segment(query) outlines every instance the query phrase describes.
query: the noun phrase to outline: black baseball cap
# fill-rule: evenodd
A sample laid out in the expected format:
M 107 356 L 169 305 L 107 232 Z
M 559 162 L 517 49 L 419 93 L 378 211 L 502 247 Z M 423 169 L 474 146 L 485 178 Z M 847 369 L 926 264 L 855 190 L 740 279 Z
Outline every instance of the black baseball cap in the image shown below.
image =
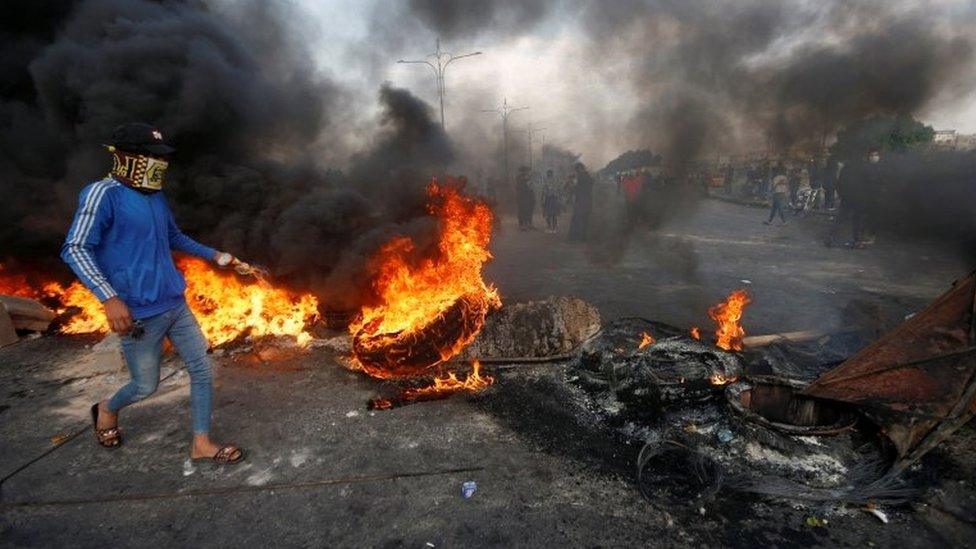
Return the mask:
M 174 153 L 176 149 L 166 143 L 161 132 L 155 127 L 146 123 L 130 123 L 119 126 L 114 130 L 109 144 L 120 150 L 137 153 L 159 155 L 168 155 Z

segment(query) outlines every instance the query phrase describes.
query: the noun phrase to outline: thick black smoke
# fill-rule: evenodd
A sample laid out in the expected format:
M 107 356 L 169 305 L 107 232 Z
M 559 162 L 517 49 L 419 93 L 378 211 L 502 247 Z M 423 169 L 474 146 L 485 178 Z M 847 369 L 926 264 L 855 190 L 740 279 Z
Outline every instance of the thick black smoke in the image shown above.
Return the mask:
M 328 124 L 327 107 L 335 92 L 328 83 L 312 79 L 301 51 L 287 43 L 279 43 L 274 67 L 265 66 L 246 37 L 262 28 L 265 38 L 281 25 L 275 14 L 256 3 L 242 5 L 249 28 L 236 28 L 196 2 L 164 2 L 94 0 L 77 4 L 19 29 L 16 49 L 31 51 L 18 59 L 20 84 L 2 96 L 0 126 L 0 185 L 4 196 L 3 254 L 21 258 L 55 256 L 81 186 L 107 173 L 108 157 L 100 147 L 115 126 L 130 121 L 149 121 L 161 128 L 178 148 L 168 188 L 190 232 L 200 233 L 221 224 L 220 241 L 253 242 L 244 221 L 258 216 L 272 196 L 301 194 L 325 181 L 301 155 Z M 244 218 L 236 228 L 227 218 L 235 214 Z M 33 13 L 29 5 L 11 8 L 22 14 Z
M 878 175 L 874 178 L 851 178 L 849 194 L 865 212 L 865 224 L 867 232 L 910 239 L 939 240 L 943 247 L 955 250 L 964 258 L 971 262 L 976 260 L 976 186 L 976 151 L 958 151 L 934 149 L 923 147 L 897 153 L 885 154 L 878 166 Z M 849 223 L 838 223 L 833 234 L 847 240 L 851 228 Z M 855 173 L 860 167 L 856 161 L 845 169 Z
M 691 173 L 695 162 L 713 159 L 721 153 L 765 152 L 771 155 L 814 154 L 839 131 L 873 115 L 915 115 L 935 101 L 959 92 L 972 82 L 976 11 L 971 7 L 940 9 L 910 8 L 900 3 L 869 0 L 858 2 L 771 2 L 759 0 L 711 3 L 637 0 L 587 5 L 587 21 L 593 61 L 626 54 L 638 60 L 623 81 L 642 99 L 629 128 L 640 137 L 637 143 L 662 154 L 669 173 L 685 184 L 670 196 L 654 195 L 673 204 L 642 216 L 658 226 L 695 204 L 698 181 L 681 175 Z M 957 175 L 932 173 L 936 165 L 916 161 L 910 175 L 904 174 L 878 193 L 887 193 L 901 204 L 911 204 L 929 176 L 946 180 L 935 203 L 973 204 L 961 191 Z M 927 216 L 935 212 L 917 209 L 898 213 L 922 219 L 909 225 L 922 233 L 939 226 L 942 237 L 952 225 L 960 230 L 969 224 L 959 217 L 951 224 Z M 877 204 L 879 220 L 898 217 L 890 207 Z M 626 234 L 610 230 L 614 241 L 626 241 Z M 965 217 L 956 205 L 943 212 Z
M 54 265 L 81 187 L 108 172 L 108 154 L 100 147 L 115 126 L 129 121 L 149 121 L 161 129 L 178 150 L 171 162 L 165 190 L 185 231 L 211 245 L 272 267 L 281 279 L 326 295 L 360 284 L 365 260 L 392 231 L 423 232 L 423 184 L 452 158 L 451 148 L 440 128 L 432 122 L 429 108 L 404 91 L 384 86 L 378 97 L 383 109 L 382 129 L 371 148 L 354 159 L 348 174 L 321 168 L 319 141 L 342 135 L 329 119 L 344 91 L 315 75 L 288 4 L 258 1 L 237 3 L 232 17 L 197 1 L 92 0 L 34 9 L 32 2 L 13 2 L 6 5 L 17 18 L 4 18 L 6 47 L 1 61 L 5 76 L 0 107 L 0 259 L 38 266 Z

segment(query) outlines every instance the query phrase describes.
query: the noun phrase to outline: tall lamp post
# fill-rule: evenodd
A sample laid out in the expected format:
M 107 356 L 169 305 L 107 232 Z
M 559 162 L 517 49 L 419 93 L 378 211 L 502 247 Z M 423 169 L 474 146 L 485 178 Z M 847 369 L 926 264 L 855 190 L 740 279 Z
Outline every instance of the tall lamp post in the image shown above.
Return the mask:
M 420 60 L 398 60 L 397 63 L 404 64 L 426 64 L 433 70 L 435 74 L 440 106 L 440 117 L 442 129 L 446 131 L 444 113 L 445 80 L 444 76 L 447 66 L 454 61 L 460 59 L 475 56 L 483 53 L 479 51 L 460 55 L 456 55 L 441 50 L 439 37 L 436 42 L 436 51 L 426 56 L 426 59 Z
M 508 122 L 508 118 L 510 114 L 521 110 L 525 110 L 529 108 L 528 106 L 512 107 L 508 105 L 506 97 L 501 107 L 493 109 L 483 109 L 481 112 L 493 113 L 499 115 L 502 120 L 503 154 L 504 173 L 505 185 L 509 184 L 509 167 L 507 130 Z
M 542 133 L 547 129 L 544 127 L 535 126 L 533 122 L 530 121 L 527 127 L 523 131 L 527 134 L 528 156 L 528 163 L 530 170 L 533 166 L 533 136 L 537 133 Z

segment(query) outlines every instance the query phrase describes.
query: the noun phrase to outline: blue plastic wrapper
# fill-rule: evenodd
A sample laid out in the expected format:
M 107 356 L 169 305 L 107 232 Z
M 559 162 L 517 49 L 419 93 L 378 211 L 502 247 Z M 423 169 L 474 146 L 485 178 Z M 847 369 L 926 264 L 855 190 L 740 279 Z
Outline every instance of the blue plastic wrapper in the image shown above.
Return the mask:
M 466 481 L 462 483 L 461 494 L 464 499 L 470 499 L 478 487 L 475 481 Z

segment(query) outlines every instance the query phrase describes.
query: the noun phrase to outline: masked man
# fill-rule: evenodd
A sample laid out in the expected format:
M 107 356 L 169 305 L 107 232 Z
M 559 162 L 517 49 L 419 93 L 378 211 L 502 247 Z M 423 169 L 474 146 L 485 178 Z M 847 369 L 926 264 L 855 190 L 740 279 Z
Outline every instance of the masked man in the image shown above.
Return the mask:
M 120 409 L 153 395 L 159 382 L 161 353 L 164 338 L 168 337 L 186 364 L 190 379 L 190 396 L 193 436 L 190 452 L 192 459 L 210 459 L 218 463 L 235 463 L 244 459 L 243 451 L 233 445 L 216 444 L 210 437 L 212 398 L 212 378 L 207 342 L 184 297 L 185 281 L 173 262 L 171 251 L 176 250 L 227 266 L 237 261 L 231 255 L 200 244 L 181 232 L 161 191 L 167 166 L 166 158 L 175 150 L 165 143 L 160 132 L 148 124 L 132 123 L 115 129 L 108 149 L 113 155 L 113 169 L 106 178 L 88 185 L 81 191 L 78 209 L 61 251 L 61 257 L 102 303 L 111 329 L 120 334 L 124 357 L 131 376 L 130 381 L 110 398 L 92 405 L 91 412 L 96 440 L 104 447 L 117 448 L 123 443 L 116 416 Z

